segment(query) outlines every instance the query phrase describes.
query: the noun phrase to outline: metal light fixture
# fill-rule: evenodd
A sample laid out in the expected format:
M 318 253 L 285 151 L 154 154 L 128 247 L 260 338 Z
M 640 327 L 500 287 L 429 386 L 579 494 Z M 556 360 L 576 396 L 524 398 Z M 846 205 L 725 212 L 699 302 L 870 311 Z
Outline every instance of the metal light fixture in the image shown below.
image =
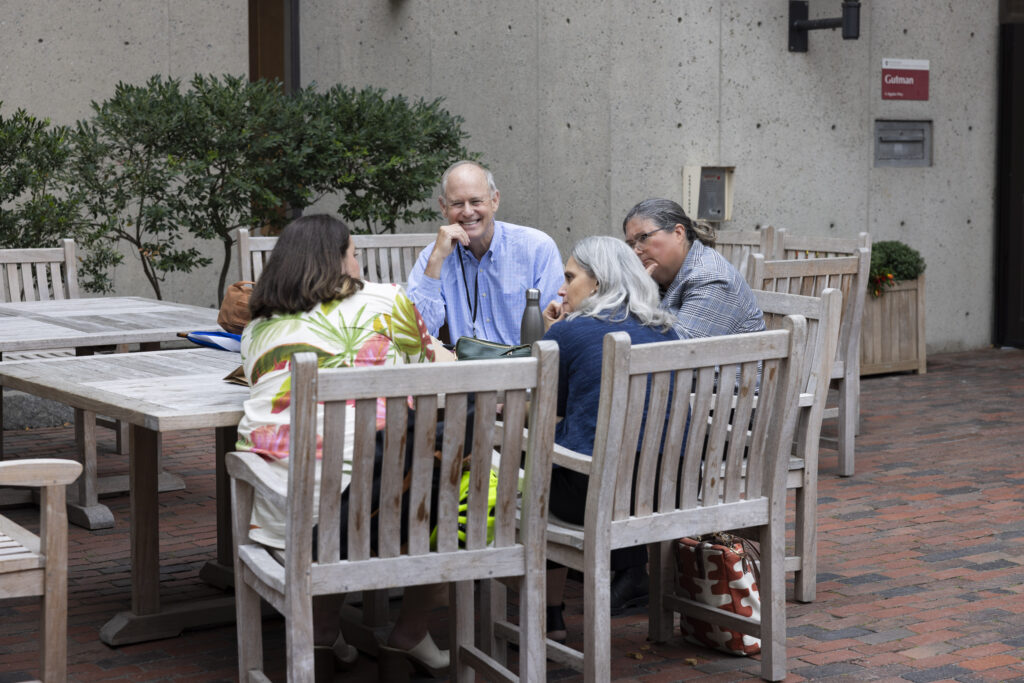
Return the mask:
M 842 17 L 808 20 L 808 0 L 789 0 L 789 52 L 808 52 L 808 30 L 841 28 L 843 40 L 859 39 L 860 13 L 860 0 L 842 0 Z

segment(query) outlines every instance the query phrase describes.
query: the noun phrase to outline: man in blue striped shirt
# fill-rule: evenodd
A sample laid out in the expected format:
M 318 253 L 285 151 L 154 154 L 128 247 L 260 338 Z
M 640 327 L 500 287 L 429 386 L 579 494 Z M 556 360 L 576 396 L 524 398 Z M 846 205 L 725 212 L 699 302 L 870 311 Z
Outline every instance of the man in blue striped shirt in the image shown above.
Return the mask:
M 558 299 L 557 292 L 564 280 L 561 258 L 555 242 L 540 230 L 494 220 L 500 197 L 491 172 L 473 161 L 459 161 L 447 169 L 441 179 L 440 209 L 448 224 L 439 228 L 436 242 L 422 250 L 408 278 L 408 294 L 419 310 L 431 335 L 437 336 L 442 325 L 447 322 L 450 341 L 454 342 L 461 336 L 470 336 L 506 344 L 518 344 L 526 290 L 534 287 L 541 291 L 540 303 L 542 311 L 550 301 Z

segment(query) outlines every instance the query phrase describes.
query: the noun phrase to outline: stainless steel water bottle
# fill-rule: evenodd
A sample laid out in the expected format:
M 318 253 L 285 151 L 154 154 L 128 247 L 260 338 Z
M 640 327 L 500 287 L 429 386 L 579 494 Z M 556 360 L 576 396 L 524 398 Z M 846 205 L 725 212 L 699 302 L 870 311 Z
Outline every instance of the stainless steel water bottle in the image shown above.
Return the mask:
M 530 344 L 542 338 L 544 334 L 544 325 L 543 318 L 539 303 L 540 299 L 540 290 L 535 288 L 526 289 L 526 306 L 523 313 L 520 331 L 520 344 Z

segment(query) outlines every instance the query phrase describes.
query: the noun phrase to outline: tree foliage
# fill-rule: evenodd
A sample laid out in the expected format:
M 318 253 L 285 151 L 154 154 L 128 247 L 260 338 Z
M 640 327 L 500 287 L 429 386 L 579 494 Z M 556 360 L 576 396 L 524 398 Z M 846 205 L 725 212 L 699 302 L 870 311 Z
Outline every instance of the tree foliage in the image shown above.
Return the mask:
M 60 177 L 66 166 L 70 152 L 68 144 L 68 127 L 51 126 L 48 120 L 38 119 L 19 109 L 6 119 L 0 111 L 0 247 L 23 248 L 58 245 L 60 238 L 72 235 L 76 230 L 77 204 L 73 198 L 60 191 Z
M 93 115 L 70 128 L 51 128 L 21 112 L 15 113 L 17 144 L 8 141 L 4 120 L 0 165 L 0 203 L 17 209 L 0 213 L 0 238 L 12 246 L 35 246 L 73 235 L 82 244 L 84 287 L 93 291 L 110 290 L 109 268 L 122 259 L 117 245 L 128 245 L 158 298 L 169 272 L 187 273 L 213 262 L 207 251 L 186 237 L 220 241 L 222 256 L 216 297 L 222 298 L 230 269 L 236 228 L 280 227 L 292 214 L 329 195 L 339 201 L 337 211 L 358 232 L 394 232 L 397 225 L 434 219 L 438 215 L 426 202 L 442 171 L 457 159 L 472 157 L 463 146 L 462 119 L 443 110 L 441 99 L 409 101 L 376 88 L 357 89 L 336 86 L 321 94 L 314 85 L 287 96 L 278 82 L 250 81 L 240 77 L 195 75 L 186 89 L 179 80 L 155 76 L 142 85 L 119 83 L 110 99 L 92 105 Z

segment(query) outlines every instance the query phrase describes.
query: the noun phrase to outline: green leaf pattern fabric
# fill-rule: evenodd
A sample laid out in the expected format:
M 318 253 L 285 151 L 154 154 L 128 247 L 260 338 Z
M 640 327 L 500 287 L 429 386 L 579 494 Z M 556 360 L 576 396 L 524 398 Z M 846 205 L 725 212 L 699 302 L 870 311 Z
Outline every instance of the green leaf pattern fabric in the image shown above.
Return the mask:
M 420 314 L 401 288 L 396 285 L 365 282 L 362 290 L 343 300 L 324 302 L 310 311 L 254 320 L 243 330 L 241 345 L 242 365 L 250 385 L 250 399 L 245 402 L 244 415 L 238 426 L 237 449 L 256 452 L 266 460 L 283 483 L 287 481 L 287 461 L 289 449 L 290 359 L 294 352 L 310 351 L 318 355 L 318 366 L 325 368 L 396 365 L 434 361 L 431 339 Z M 272 547 L 284 548 L 284 511 L 275 509 L 257 496 L 249 538 Z M 354 433 L 353 411 L 348 411 L 346 433 Z M 348 485 L 348 471 L 343 471 L 342 488 Z M 378 420 L 383 418 L 384 404 L 378 404 Z M 322 410 L 318 417 L 322 434 Z M 351 453 L 346 453 L 345 462 L 350 462 Z M 317 449 L 320 456 L 321 443 L 318 437 Z M 316 475 L 319 490 L 319 465 Z

